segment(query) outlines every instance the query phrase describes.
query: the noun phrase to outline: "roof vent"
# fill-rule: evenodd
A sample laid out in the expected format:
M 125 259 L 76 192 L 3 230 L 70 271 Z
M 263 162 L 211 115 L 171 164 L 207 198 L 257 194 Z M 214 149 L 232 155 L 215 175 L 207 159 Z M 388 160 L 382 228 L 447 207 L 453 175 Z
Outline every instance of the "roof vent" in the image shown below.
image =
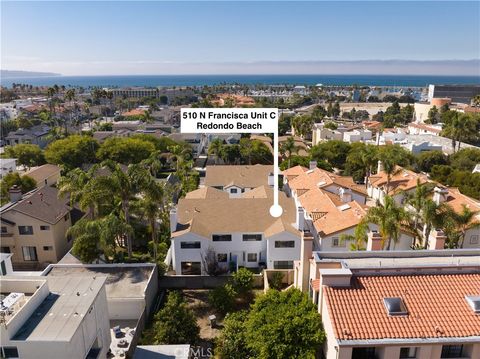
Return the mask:
M 465 296 L 465 298 L 467 302 L 475 313 L 480 313 L 480 296 Z
M 402 298 L 398 297 L 392 297 L 388 298 L 384 298 L 384 304 L 389 315 L 392 316 L 404 315 L 408 315 L 408 312 Z

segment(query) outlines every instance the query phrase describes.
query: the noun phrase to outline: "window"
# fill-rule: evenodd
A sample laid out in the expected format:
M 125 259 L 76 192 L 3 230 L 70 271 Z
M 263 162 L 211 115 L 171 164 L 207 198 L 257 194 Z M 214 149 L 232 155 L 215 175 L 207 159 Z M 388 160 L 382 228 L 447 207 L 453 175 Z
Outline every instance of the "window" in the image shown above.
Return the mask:
M 231 188 L 230 191 L 230 193 L 235 194 L 239 193 L 237 192 L 239 191 L 235 188 Z
M 463 345 L 444 345 L 442 348 L 441 358 L 459 358 L 463 357 Z
M 3 347 L 2 349 L 3 353 L 2 357 L 7 358 L 19 358 L 18 350 L 17 347 Z
M 257 262 L 257 253 L 248 253 L 247 257 L 247 261 L 250 262 Z
M 477 235 L 471 235 L 470 238 L 470 244 L 478 244 L 479 242 L 479 236 Z
M 274 261 L 274 269 L 293 269 L 293 261 Z
M 294 248 L 295 246 L 295 241 L 275 241 L 275 248 Z
M 219 253 L 221 254 L 217 254 L 217 260 L 219 263 L 223 263 L 227 262 L 227 257 L 228 257 L 226 253 Z
M 232 236 L 229 234 L 221 234 L 219 235 L 212 235 L 212 240 L 215 241 L 232 241 Z
M 0 252 L 3 253 L 11 253 L 10 248 L 9 246 L 2 246 Z
M 201 273 L 201 263 L 199 262 L 181 262 L 181 269 L 182 275 L 200 275 Z
M 400 349 L 400 359 L 411 359 L 416 358 L 417 352 L 417 348 L 415 347 L 405 347 Z
M 197 249 L 201 248 L 201 242 L 181 242 L 181 248 L 184 249 Z
M 24 261 L 36 261 L 38 260 L 37 256 L 36 247 L 32 246 L 25 246 L 21 248 L 23 249 L 22 250 Z
M 402 299 L 403 298 L 395 297 L 391 297 L 389 298 L 385 298 L 383 299 L 387 312 L 390 316 L 401 315 L 407 315 L 408 313 L 405 304 Z
M 345 247 L 345 241 L 342 241 L 338 238 L 340 237 L 333 237 L 332 240 L 332 246 L 335 247 Z
M 1 233 L 4 234 L 8 233 L 7 228 L 6 226 L 1 226 Z
M 33 235 L 33 227 L 31 226 L 18 226 L 19 234 L 22 235 Z
M 43 250 L 45 251 L 49 251 L 53 250 L 53 246 L 43 246 Z
M 50 226 L 46 225 L 42 225 L 41 227 L 40 225 L 40 230 L 44 231 L 49 230 L 50 230 Z
M 361 348 L 353 348 L 352 354 L 352 358 L 357 359 L 376 359 L 375 351 L 375 347 L 365 347 Z
M 244 234 L 243 237 L 243 241 L 261 241 L 262 239 L 262 235 L 260 234 Z

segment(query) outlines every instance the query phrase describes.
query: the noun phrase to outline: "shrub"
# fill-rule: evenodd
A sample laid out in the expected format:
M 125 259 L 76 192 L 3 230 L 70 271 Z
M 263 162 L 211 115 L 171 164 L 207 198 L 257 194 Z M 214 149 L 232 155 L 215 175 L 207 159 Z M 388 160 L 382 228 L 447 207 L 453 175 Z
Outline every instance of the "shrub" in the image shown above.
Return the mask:
M 208 296 L 210 304 L 219 312 L 222 314 L 225 314 L 233 309 L 236 293 L 232 285 L 227 283 L 226 285 L 218 287 L 211 291 Z
M 234 273 L 232 277 L 233 281 L 233 287 L 237 293 L 241 294 L 245 294 L 247 293 L 252 289 L 253 285 L 253 273 L 247 269 L 245 268 L 241 268 L 235 273 Z
M 272 275 L 271 279 L 269 281 L 270 287 L 271 287 L 278 290 L 281 289 L 282 285 L 283 277 L 284 276 L 282 272 L 274 272 Z

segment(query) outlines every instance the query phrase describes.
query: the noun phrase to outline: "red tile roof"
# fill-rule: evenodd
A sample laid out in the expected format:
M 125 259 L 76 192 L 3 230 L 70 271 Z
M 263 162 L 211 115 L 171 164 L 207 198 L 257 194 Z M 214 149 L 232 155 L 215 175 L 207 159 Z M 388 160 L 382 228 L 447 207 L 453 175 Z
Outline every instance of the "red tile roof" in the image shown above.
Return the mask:
M 464 337 L 480 335 L 480 315 L 475 313 L 465 299 L 467 295 L 480 296 L 480 273 L 469 274 L 415 275 L 381 276 L 358 276 L 352 278 L 352 286 L 348 288 L 332 287 L 325 287 L 325 293 L 327 306 L 336 338 L 340 340 L 397 339 Z M 382 299 L 387 297 L 402 297 L 409 315 L 403 316 L 388 316 Z

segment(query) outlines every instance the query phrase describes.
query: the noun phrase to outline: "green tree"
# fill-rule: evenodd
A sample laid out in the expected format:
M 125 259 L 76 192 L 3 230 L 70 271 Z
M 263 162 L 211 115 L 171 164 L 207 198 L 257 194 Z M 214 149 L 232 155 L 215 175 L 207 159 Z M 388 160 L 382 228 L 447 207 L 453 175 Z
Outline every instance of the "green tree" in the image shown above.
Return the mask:
M 280 152 L 282 155 L 287 157 L 288 164 L 288 168 L 290 168 L 290 159 L 293 153 L 298 153 L 299 148 L 295 143 L 295 139 L 291 136 L 287 138 L 285 142 L 281 144 L 280 148 Z
M 479 162 L 480 164 L 480 149 L 476 148 L 464 148 L 451 155 L 449 158 L 452 167 L 459 170 L 470 171 L 470 173 Z M 448 163 L 437 163 L 440 165 Z
M 462 205 L 462 211 L 453 213 L 451 218 L 452 218 L 455 227 L 456 237 L 458 241 L 455 245 L 456 247 L 463 248 L 466 234 L 468 230 L 480 227 L 480 221 L 476 220 L 477 216 L 480 212 L 478 211 L 473 211 L 465 205 Z
M 338 101 L 337 100 L 333 106 L 332 110 L 332 114 L 333 118 L 338 118 L 338 115 L 339 117 L 341 111 L 340 109 L 340 105 Z
M 156 150 L 153 143 L 139 138 L 129 137 L 112 137 L 103 142 L 97 152 L 97 156 L 101 161 L 106 160 L 111 160 L 119 163 L 128 164 L 133 164 L 138 163 L 150 157 Z
M 361 251 L 366 249 L 366 245 L 368 240 L 368 223 L 362 220 L 355 228 L 353 234 L 344 234 L 340 235 L 340 240 L 344 242 L 347 241 L 350 243 L 350 251 Z
M 245 323 L 248 317 L 248 311 L 239 311 L 237 312 L 229 313 L 224 320 L 224 326 L 219 336 L 216 341 L 215 353 L 222 359 L 240 359 L 253 358 L 253 355 L 251 351 L 247 346 L 246 329 L 246 325 Z
M 442 151 L 426 151 L 422 152 L 415 157 L 415 161 L 416 169 L 419 171 L 428 172 L 432 171 L 431 170 L 434 165 L 447 165 L 449 162 L 448 158 L 444 155 Z
M 422 199 L 421 209 L 419 213 L 421 220 L 424 226 L 424 248 L 427 249 L 429 245 L 429 238 L 432 228 L 443 228 L 445 224 L 452 216 L 454 212 L 452 210 L 447 204 L 443 203 L 438 204 L 432 200 L 427 198 Z
M 218 164 L 218 159 L 220 158 L 223 151 L 223 140 L 219 138 L 214 138 L 211 142 L 208 149 L 208 153 L 209 155 L 213 155 L 215 159 L 215 164 Z
M 440 115 L 440 114 L 436 106 L 432 106 L 428 113 L 428 116 L 426 121 L 425 122 L 430 124 L 434 124 L 438 123 Z
M 414 192 L 406 192 L 403 194 L 407 204 L 411 206 L 413 210 L 413 216 L 414 220 L 413 225 L 413 229 L 417 230 L 422 213 L 427 205 L 428 196 L 433 192 L 434 185 L 430 183 L 422 183 L 418 179 Z
M 311 158 L 319 163 L 326 161 L 333 167 L 343 169 L 346 161 L 347 156 L 351 149 L 351 145 L 346 142 L 334 140 L 330 140 L 332 141 L 322 142 L 314 146 L 310 150 L 310 154 Z
M 379 229 L 379 232 L 382 238 L 382 247 L 384 247 L 387 242 L 386 250 L 390 250 L 392 242 L 396 244 L 400 237 L 403 224 L 410 222 L 410 215 L 403 207 L 397 205 L 392 197 L 386 195 L 384 198 L 384 204 L 377 203 L 377 206 L 371 207 L 368 210 L 367 214 L 363 219 L 368 223 L 373 223 L 377 225 Z
M 389 145 L 381 148 L 378 155 L 379 160 L 382 162 L 383 170 L 387 175 L 386 192 L 388 195 L 390 191 L 390 184 L 392 176 L 396 174 L 399 170 L 397 166 L 405 166 L 409 164 L 411 159 L 412 155 L 403 148 L 398 145 Z
M 245 268 L 240 268 L 238 271 L 233 274 L 232 278 L 233 288 L 238 294 L 245 295 L 250 292 L 253 287 L 253 273 L 249 270 Z
M 450 122 L 445 124 L 442 130 L 441 134 L 451 139 L 453 151 L 460 150 L 461 142 L 468 142 L 477 140 L 479 137 L 479 132 L 477 127 L 480 122 L 478 119 L 473 117 L 468 114 L 460 114 L 455 111 L 455 115 Z M 458 143 L 458 148 L 455 147 Z
M 378 151 L 376 146 L 359 142 L 357 143 L 353 143 L 349 152 L 346 158 L 345 169 L 346 174 L 352 176 L 354 180 L 359 181 L 365 181 L 365 183 L 368 183 L 368 179 L 372 173 L 378 161 Z
M 199 339 L 199 333 L 200 331 L 193 313 L 187 306 L 180 293 L 176 291 L 173 291 L 168 294 L 165 306 L 155 315 L 155 320 L 153 328 L 155 344 L 183 344 L 188 343 L 194 345 Z
M 234 308 L 236 292 L 231 284 L 228 283 L 223 286 L 218 287 L 209 292 L 208 298 L 211 305 L 220 313 L 224 315 L 229 312 Z
M 22 193 L 26 193 L 36 188 L 36 181 L 32 178 L 27 175 L 20 176 L 18 172 L 12 172 L 14 173 L 9 173 L 2 178 L 0 188 L 1 186 L 1 203 L 2 205 L 10 201 L 9 194 L 9 189 L 15 186 L 19 187 Z
M 77 167 L 81 167 L 83 164 L 94 163 L 96 159 L 95 154 L 98 147 L 98 142 L 94 139 L 88 136 L 72 135 L 69 137 L 55 141 L 49 144 L 45 151 L 45 157 L 48 162 L 62 166 L 65 170 L 70 170 Z
M 32 144 L 18 144 L 14 146 L 6 146 L 5 149 L 4 158 L 13 158 L 17 159 L 17 164 L 28 168 L 41 165 L 45 163 L 45 158 L 43 153 L 39 146 Z
M 247 346 L 253 353 L 253 357 L 269 359 L 306 358 L 315 358 L 315 354 L 325 339 L 325 334 L 322 327 L 321 318 L 316 307 L 307 295 L 296 289 L 292 288 L 281 292 L 271 289 L 265 295 L 258 297 L 252 307 L 245 324 Z

